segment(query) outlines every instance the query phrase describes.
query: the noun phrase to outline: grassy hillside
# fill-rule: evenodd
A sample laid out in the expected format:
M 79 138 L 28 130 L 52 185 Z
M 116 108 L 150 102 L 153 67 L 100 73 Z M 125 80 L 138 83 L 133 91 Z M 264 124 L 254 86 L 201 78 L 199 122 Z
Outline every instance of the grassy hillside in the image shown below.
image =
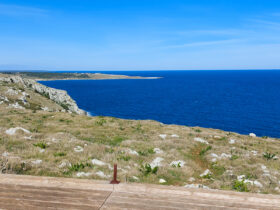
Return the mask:
M 1 173 L 9 173 L 51 176 L 102 179 L 110 180 L 112 175 L 112 168 L 114 163 L 118 163 L 119 171 L 119 179 L 123 182 L 139 182 L 192 187 L 198 187 L 267 193 L 280 193 L 280 161 L 278 157 L 280 145 L 279 139 L 264 137 L 260 138 L 236 134 L 219 130 L 173 125 L 166 125 L 153 121 L 145 121 L 125 120 L 109 117 L 91 117 L 66 113 L 62 107 L 50 100 L 45 96 L 35 92 L 31 89 L 21 87 L 15 84 L 0 83 L 0 167 Z

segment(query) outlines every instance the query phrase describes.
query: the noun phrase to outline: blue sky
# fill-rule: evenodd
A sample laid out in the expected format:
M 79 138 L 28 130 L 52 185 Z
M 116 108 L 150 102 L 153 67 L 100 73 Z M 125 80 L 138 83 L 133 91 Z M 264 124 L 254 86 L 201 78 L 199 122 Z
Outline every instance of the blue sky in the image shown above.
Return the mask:
M 161 70 L 228 69 L 280 69 L 280 1 L 276 0 L 66 0 L 0 0 L 0 70 L 92 70 Z

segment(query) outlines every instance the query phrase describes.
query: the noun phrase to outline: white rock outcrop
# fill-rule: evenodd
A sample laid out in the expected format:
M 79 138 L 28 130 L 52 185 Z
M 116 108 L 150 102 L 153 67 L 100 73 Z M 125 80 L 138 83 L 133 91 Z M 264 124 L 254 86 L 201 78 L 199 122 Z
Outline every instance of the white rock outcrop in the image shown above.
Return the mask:
M 75 152 L 83 152 L 85 150 L 80 146 L 76 146 L 74 149 Z
M 9 77 L 2 77 L 0 78 L 0 82 L 16 83 L 21 85 L 26 88 L 30 88 L 42 95 L 46 96 L 47 97 L 56 103 L 60 105 L 65 109 L 66 109 L 71 112 L 83 115 L 87 114 L 86 113 L 86 112 L 78 108 L 78 107 L 75 101 L 68 95 L 66 91 L 62 90 L 60 90 L 48 87 L 39 83 L 34 80 L 30 79 L 26 79 L 19 76 L 11 76 Z M 15 94 L 15 92 L 10 90 L 11 94 Z
M 5 131 L 7 132 L 4 132 L 8 135 L 15 135 L 18 130 L 20 130 L 24 132 L 25 133 L 30 134 L 30 130 L 29 132 L 28 130 L 21 127 L 17 127 L 15 128 L 11 128 Z
M 194 189 L 210 189 L 210 188 L 204 185 L 200 184 L 188 184 L 184 186 L 185 188 Z
M 93 165 L 104 166 L 108 164 L 96 159 L 92 159 L 92 161 L 91 161 Z
M 85 173 L 87 172 L 79 172 L 75 175 L 78 177 L 88 177 L 92 175 L 93 174 L 89 172 Z
M 99 171 L 95 173 L 96 175 L 102 178 L 109 178 L 110 176 L 104 174 L 104 173 L 105 172 Z
M 2 157 L 8 157 L 9 155 L 9 153 L 8 152 L 4 152 L 3 154 L 2 152 Z
M 235 144 L 236 140 L 234 139 L 230 139 L 229 142 L 229 144 Z
M 245 175 L 241 175 L 237 177 L 238 181 L 242 181 L 247 184 L 250 184 L 256 186 L 260 188 L 264 187 L 263 186 L 260 182 L 256 180 L 254 181 L 246 179 L 246 176 Z
M 138 156 L 140 154 L 136 151 L 131 149 L 128 149 L 127 151 L 129 154 Z
M 13 104 L 9 104 L 8 108 L 9 106 L 9 108 L 20 109 L 26 109 L 17 103 L 19 102 L 17 102 Z
M 179 161 L 172 161 L 170 164 L 171 166 L 181 168 L 179 167 L 183 167 L 185 164 L 186 163 L 182 160 L 177 160 Z
M 204 177 L 208 175 L 211 175 L 212 174 L 210 170 L 208 169 L 206 169 L 201 175 L 200 173 L 200 177 Z
M 166 183 L 166 180 L 164 179 L 159 179 L 159 183 L 164 184 L 162 183 Z
M 162 150 L 158 148 L 154 148 L 153 151 L 154 153 L 159 154 L 163 153 L 163 151 Z
M 205 140 L 201 138 L 197 137 L 193 139 L 195 140 L 193 141 L 195 141 L 206 144 L 208 145 L 209 143 Z
M 193 177 L 191 177 L 187 180 L 190 182 L 194 182 L 196 179 Z
M 158 157 L 154 159 L 150 164 L 151 168 L 153 168 L 161 166 L 161 163 L 164 159 L 160 157 Z
M 30 162 L 33 163 L 31 164 L 38 165 L 42 163 L 42 160 L 35 160 Z
M 71 167 L 71 163 L 70 163 L 67 161 L 62 161 L 60 165 L 58 167 L 60 168 L 69 167 L 67 166 Z
M 215 162 L 218 160 L 225 159 L 229 159 L 233 156 L 230 154 L 222 153 L 220 156 L 214 153 L 211 153 L 210 155 L 212 158 L 213 159 L 210 161 Z
M 256 137 L 256 134 L 252 133 L 250 133 L 249 136 L 252 137 Z

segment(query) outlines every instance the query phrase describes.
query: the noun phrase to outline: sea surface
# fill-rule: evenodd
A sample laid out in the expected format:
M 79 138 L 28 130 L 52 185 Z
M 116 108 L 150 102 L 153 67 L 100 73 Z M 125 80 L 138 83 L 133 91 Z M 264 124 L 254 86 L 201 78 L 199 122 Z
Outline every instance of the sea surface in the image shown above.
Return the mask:
M 88 112 L 92 115 L 110 116 L 128 119 L 150 119 L 159 121 L 168 124 L 175 124 L 191 126 L 197 126 L 220 129 L 227 131 L 237 132 L 243 134 L 247 134 L 252 132 L 260 136 L 280 137 L 280 70 L 236 71 L 148 71 L 98 72 L 101 73 L 108 73 L 152 77 L 156 76 L 163 77 L 162 79 L 142 80 L 96 80 L 52 81 L 42 81 L 41 83 L 51 87 L 66 90 L 77 103 L 80 108 Z

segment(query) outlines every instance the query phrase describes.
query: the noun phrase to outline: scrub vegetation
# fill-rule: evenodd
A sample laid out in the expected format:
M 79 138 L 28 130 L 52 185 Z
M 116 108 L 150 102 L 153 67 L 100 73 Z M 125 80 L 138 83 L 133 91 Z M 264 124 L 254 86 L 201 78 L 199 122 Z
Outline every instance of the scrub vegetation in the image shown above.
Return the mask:
M 280 162 L 279 158 L 280 144 L 279 139 L 267 137 L 263 138 L 211 129 L 173 125 L 167 125 L 154 121 L 146 121 L 126 120 L 109 117 L 92 117 L 68 113 L 62 106 L 39 94 L 27 88 L 20 87 L 15 84 L 0 83 L 0 173 L 22 174 L 44 176 L 69 177 L 110 180 L 112 176 L 114 163 L 118 163 L 119 179 L 123 182 L 130 182 L 149 183 L 190 187 L 197 187 L 204 186 L 214 189 L 234 190 L 244 192 L 267 193 L 280 194 Z M 23 95 L 27 97 L 23 100 Z

